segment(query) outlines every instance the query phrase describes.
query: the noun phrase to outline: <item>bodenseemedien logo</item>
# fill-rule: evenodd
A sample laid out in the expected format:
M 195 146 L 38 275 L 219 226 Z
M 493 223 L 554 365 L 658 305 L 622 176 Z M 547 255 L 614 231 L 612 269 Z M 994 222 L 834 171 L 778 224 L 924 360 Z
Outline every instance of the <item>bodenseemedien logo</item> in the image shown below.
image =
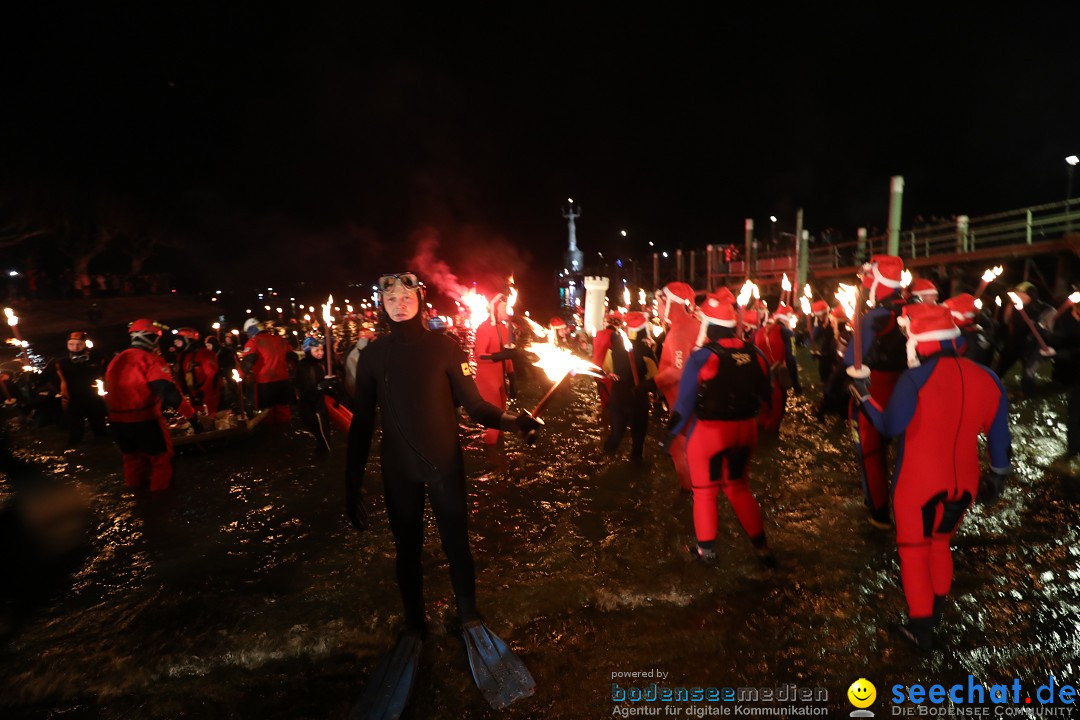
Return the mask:
M 849 702 L 857 709 L 850 713 L 850 717 L 862 718 L 865 717 L 875 717 L 874 713 L 867 708 L 875 702 L 877 696 L 876 688 L 870 681 L 864 678 L 857 679 L 848 689 L 847 694 Z

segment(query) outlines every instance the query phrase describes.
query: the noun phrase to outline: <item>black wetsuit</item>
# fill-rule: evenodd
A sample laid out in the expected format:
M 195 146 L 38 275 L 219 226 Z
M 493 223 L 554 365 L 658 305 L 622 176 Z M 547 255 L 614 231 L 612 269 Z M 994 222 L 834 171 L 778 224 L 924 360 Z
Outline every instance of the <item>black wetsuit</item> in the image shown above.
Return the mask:
M 320 386 L 326 375 L 326 363 L 306 353 L 304 358 L 299 361 L 296 377 L 299 415 L 304 426 L 314 437 L 317 452 L 324 452 L 330 449 L 328 437 L 329 429 L 329 420 L 322 390 Z
M 107 411 L 104 401 L 97 393 L 95 381 L 104 378 L 105 363 L 102 358 L 92 351 L 85 351 L 55 360 L 46 369 L 45 376 L 54 378 L 63 395 L 62 406 L 68 429 L 68 446 L 74 446 L 81 442 L 84 434 L 87 420 L 96 438 L 107 436 L 106 416 Z
M 462 450 L 460 446 L 457 406 L 462 405 L 472 419 L 490 428 L 499 428 L 502 411 L 479 396 L 465 353 L 450 337 L 425 330 L 418 316 L 403 323 L 389 322 L 391 333 L 372 342 L 361 354 L 357 366 L 356 388 L 346 467 L 346 483 L 361 484 L 372 441 L 376 405 L 380 410 L 382 429 L 381 466 L 389 520 L 395 541 L 397 578 L 405 609 L 407 625 L 424 626 L 421 553 L 423 543 L 425 494 L 429 497 L 448 561 L 461 620 L 476 620 L 475 573 L 467 535 L 467 499 Z

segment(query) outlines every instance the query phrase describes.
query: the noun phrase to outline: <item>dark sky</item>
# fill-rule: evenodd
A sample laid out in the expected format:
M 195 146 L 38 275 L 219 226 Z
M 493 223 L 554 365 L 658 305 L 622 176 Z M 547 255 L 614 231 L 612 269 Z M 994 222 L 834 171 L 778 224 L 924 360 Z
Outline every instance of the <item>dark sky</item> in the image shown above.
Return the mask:
M 994 15 L 985 4 L 913 10 L 869 3 L 824 13 L 814 5 L 654 4 L 634 14 L 621 5 L 479 11 L 464 3 L 445 3 L 438 12 L 401 10 L 402 3 L 249 5 L 154 2 L 122 10 L 41 2 L 0 17 L 3 109 L 0 113 L 0 210 L 12 214 L 28 196 L 44 208 L 75 205 L 92 214 L 101 197 L 122 197 L 144 225 L 186 244 L 210 281 L 252 271 L 281 285 L 287 277 L 364 279 L 405 266 L 419 234 L 437 233 L 449 264 L 463 277 L 514 270 L 546 283 L 566 244 L 560 207 L 570 195 L 584 208 L 578 235 L 584 251 L 642 250 L 649 239 L 666 248 L 741 241 L 744 216 L 764 227 L 774 212 L 782 229 L 793 230 L 795 208 L 804 207 L 809 229 L 885 226 L 890 174 L 905 175 L 904 226 L 916 215 L 982 214 L 1065 198 L 1065 155 L 1080 152 L 1075 30 L 1079 13 L 1067 4 L 1043 3 Z

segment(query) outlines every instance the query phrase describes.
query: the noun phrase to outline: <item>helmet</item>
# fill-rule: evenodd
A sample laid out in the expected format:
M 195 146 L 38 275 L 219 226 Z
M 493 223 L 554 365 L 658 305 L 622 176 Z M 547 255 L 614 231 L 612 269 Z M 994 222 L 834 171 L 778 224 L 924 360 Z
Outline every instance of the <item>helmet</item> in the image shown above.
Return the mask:
M 193 341 L 197 341 L 200 339 L 200 335 L 198 331 L 189 327 L 183 327 L 177 330 L 177 334 L 181 337 Z
M 244 332 L 250 336 L 253 336 L 258 333 L 261 329 L 260 323 L 257 319 L 252 317 L 247 319 L 244 323 L 243 328 Z
M 160 336 L 162 333 L 162 325 L 146 318 L 140 318 L 131 323 L 128 330 L 129 334 L 146 333 L 151 333 Z

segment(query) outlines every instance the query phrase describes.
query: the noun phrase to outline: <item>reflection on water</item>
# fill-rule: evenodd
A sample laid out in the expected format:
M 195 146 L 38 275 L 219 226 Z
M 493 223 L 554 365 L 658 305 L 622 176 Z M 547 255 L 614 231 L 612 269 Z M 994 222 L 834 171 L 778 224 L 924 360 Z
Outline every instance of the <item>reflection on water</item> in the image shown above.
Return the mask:
M 845 708 L 842 691 L 863 675 L 882 687 L 897 682 L 944 682 L 973 674 L 987 682 L 1043 683 L 1050 674 L 1074 681 L 1080 643 L 1080 568 L 1075 517 L 1076 481 L 1046 469 L 1064 449 L 1063 398 L 1053 397 L 1018 403 L 1013 416 L 1016 479 L 995 511 L 973 510 L 956 539 L 954 589 L 939 635 L 942 649 L 929 657 L 916 654 L 890 637 L 886 628 L 904 612 L 894 539 L 867 526 L 850 447 L 838 422 L 820 428 L 803 398 L 793 400 L 780 437 L 763 442 L 752 477 L 780 568 L 770 572 L 757 565 L 733 515 L 721 496 L 717 569 L 697 565 L 685 551 L 692 533 L 690 497 L 681 494 L 669 464 L 649 442 L 647 468 L 601 457 L 591 382 L 583 379 L 547 409 L 547 434 L 534 449 L 509 438 L 502 452 L 484 448 L 478 428 L 464 433 L 471 488 L 471 528 L 482 613 L 525 659 L 539 684 L 536 697 L 499 714 L 507 718 L 609 716 L 611 672 L 660 668 L 674 685 L 769 686 L 787 682 L 828 688 L 835 708 Z M 91 444 L 62 454 L 50 432 L 22 436 L 24 448 L 68 477 L 89 497 L 95 518 L 89 551 L 75 574 L 9 619 L 0 662 L 0 704 L 6 717 L 54 717 L 83 711 L 105 718 L 239 717 L 344 718 L 400 620 L 391 539 L 376 477 L 368 480 L 373 529 L 361 537 L 348 528 L 342 513 L 343 436 L 329 458 L 317 458 L 303 433 L 265 428 L 265 433 L 243 444 L 187 453 L 177 460 L 175 488 L 161 498 L 122 489 L 119 458 L 112 446 Z M 473 686 L 456 629 L 448 569 L 432 523 L 428 528 L 425 581 L 432 631 L 407 717 L 494 717 Z M 519 405 L 532 406 L 543 388 L 525 385 Z

